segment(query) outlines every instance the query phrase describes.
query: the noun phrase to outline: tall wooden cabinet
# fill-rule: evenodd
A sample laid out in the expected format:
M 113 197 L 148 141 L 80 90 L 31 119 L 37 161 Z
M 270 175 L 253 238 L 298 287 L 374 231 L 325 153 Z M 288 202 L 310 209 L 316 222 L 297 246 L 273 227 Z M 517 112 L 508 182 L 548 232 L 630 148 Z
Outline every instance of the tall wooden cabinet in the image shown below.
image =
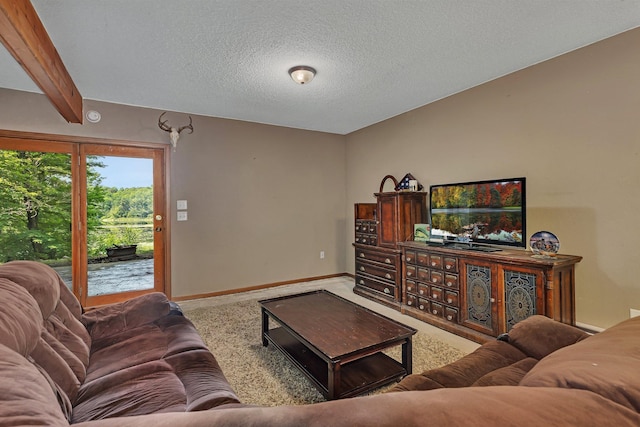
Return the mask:
M 402 248 L 403 267 L 401 288 L 402 299 L 401 308 L 402 312 L 451 332 L 479 342 L 483 342 L 502 333 L 507 332 L 519 321 L 534 314 L 541 314 L 561 322 L 575 325 L 574 285 L 575 265 L 583 258 L 579 256 L 561 255 L 546 259 L 534 258 L 530 252 L 507 249 L 495 252 L 484 252 L 440 246 L 430 246 L 424 243 L 405 242 L 398 245 Z
M 376 203 L 359 203 L 354 205 L 355 227 L 355 283 L 354 292 L 360 295 L 400 310 L 402 299 L 401 287 L 402 269 L 401 251 L 398 246 L 398 242 L 412 240 L 414 224 L 426 222 L 426 193 L 422 192 L 401 191 L 397 192 L 384 192 L 375 193 Z

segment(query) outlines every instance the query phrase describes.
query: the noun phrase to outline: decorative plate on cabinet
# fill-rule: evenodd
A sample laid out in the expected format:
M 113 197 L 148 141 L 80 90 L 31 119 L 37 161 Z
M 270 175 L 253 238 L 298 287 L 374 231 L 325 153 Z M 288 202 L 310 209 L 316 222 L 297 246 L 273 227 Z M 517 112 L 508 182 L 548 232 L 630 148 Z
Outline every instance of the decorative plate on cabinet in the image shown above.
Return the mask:
M 530 243 L 531 250 L 535 254 L 532 256 L 539 258 L 548 258 L 556 256 L 560 247 L 560 243 L 557 237 L 553 233 L 546 231 L 540 231 L 535 233 L 531 236 Z

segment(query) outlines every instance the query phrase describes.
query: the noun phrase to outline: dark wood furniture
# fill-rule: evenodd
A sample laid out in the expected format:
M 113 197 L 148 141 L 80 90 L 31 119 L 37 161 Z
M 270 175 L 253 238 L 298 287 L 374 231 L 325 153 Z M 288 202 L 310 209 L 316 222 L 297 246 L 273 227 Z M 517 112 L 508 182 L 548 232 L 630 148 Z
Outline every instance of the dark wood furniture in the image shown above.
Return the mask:
M 265 347 L 271 343 L 299 368 L 328 400 L 354 396 L 374 389 L 399 379 L 412 372 L 412 338 L 416 330 L 358 305 L 325 290 L 321 290 L 260 301 L 262 316 L 262 342 Z M 402 346 L 402 363 L 384 354 L 382 350 L 398 345 Z M 279 326 L 270 329 L 269 319 L 275 320 Z
M 541 314 L 564 323 L 575 325 L 575 305 L 574 300 L 575 266 L 583 257 L 570 255 L 558 255 L 552 258 L 544 259 L 533 257 L 531 252 L 511 249 L 489 252 L 414 242 L 405 242 L 398 244 L 402 249 L 403 266 L 402 275 L 402 312 L 446 330 L 481 343 L 510 330 L 515 323 L 534 314 Z
M 401 191 L 383 192 L 384 184 L 387 178 L 392 178 L 397 185 L 395 178 L 387 175 L 380 185 L 380 192 L 374 194 L 377 203 L 358 203 L 354 205 L 355 231 L 355 293 L 399 310 L 402 299 L 400 288 L 402 265 L 401 252 L 397 245 L 400 241 L 412 240 L 414 224 L 426 222 L 426 192 Z

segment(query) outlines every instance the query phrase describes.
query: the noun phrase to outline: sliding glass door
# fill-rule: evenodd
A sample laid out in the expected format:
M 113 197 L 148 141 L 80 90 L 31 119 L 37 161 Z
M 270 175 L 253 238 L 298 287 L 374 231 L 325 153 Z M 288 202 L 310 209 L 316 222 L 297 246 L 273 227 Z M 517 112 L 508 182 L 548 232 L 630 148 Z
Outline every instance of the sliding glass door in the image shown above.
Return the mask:
M 126 299 L 152 291 L 166 292 L 165 231 L 165 161 L 166 149 L 104 144 L 93 144 L 18 140 L 0 137 L 0 263 L 21 259 L 39 260 L 53 266 L 85 306 L 94 306 Z

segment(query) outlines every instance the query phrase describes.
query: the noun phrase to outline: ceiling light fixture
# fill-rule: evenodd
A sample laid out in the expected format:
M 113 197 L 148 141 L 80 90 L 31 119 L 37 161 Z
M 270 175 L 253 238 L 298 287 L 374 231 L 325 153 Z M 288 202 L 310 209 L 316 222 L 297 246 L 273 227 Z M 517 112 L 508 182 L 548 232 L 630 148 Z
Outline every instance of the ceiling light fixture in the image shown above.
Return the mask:
M 294 82 L 301 84 L 306 84 L 312 81 L 317 71 L 313 68 L 308 66 L 296 66 L 289 69 L 289 73 Z

